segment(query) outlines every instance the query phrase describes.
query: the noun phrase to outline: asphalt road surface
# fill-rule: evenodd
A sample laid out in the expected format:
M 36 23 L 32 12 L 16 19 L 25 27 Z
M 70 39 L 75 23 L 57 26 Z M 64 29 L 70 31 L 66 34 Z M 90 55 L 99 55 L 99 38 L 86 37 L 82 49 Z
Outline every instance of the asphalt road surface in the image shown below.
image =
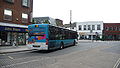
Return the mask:
M 77 45 L 78 46 L 71 46 L 61 50 L 55 50 L 50 52 L 42 51 L 38 51 L 34 50 L 21 52 L 11 53 L 4 54 L 0 54 L 0 68 L 114 68 L 117 61 L 120 57 L 120 42 L 118 41 L 99 41 L 95 42 L 89 41 L 79 41 Z

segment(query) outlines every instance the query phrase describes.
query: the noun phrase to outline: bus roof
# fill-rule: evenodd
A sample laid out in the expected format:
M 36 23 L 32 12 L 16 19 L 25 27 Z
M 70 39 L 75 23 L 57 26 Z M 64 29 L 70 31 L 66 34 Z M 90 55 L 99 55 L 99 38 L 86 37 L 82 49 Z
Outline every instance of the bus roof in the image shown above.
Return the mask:
M 48 24 L 30 24 L 32 25 L 28 25 L 28 27 L 37 25 L 44 26 L 42 25 L 47 26 L 51 26 L 60 28 L 66 30 L 72 31 L 76 32 L 76 31 L 64 28 L 65 27 L 55 26 Z
M 48 24 L 30 24 L 32 25 L 27 25 L 29 26 L 40 25 L 50 25 Z

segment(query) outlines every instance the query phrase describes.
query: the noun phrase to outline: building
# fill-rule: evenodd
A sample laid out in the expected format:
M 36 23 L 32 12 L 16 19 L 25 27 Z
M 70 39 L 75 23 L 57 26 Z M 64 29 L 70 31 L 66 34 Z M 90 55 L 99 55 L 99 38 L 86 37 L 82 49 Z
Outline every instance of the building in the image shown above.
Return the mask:
M 103 21 L 88 21 L 86 22 L 78 22 L 76 23 L 76 27 L 79 37 L 79 39 L 92 39 L 90 40 L 94 39 L 98 39 L 102 38 L 103 25 Z
M 50 24 L 56 26 L 58 26 L 56 24 L 56 20 L 50 17 L 34 17 L 33 20 L 34 23 L 37 24 Z
M 103 40 L 120 40 L 120 23 L 104 23 L 103 37 Z
M 63 21 L 59 19 L 55 19 L 57 27 L 58 26 L 64 27 L 63 26 Z
M 18 43 L 18 45 L 26 44 L 26 39 L 27 29 L 27 25 L 31 24 L 32 19 L 33 5 L 33 0 L 0 0 L 0 16 L 1 14 L 0 19 L 0 45 L 13 45 L 14 42 Z

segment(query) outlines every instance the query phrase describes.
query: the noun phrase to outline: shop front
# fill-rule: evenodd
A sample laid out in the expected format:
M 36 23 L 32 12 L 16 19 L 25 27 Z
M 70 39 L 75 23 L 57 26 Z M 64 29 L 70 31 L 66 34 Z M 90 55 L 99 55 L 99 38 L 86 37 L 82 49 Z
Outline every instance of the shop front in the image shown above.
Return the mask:
M 6 26 L 0 26 L 0 45 L 13 45 L 14 41 L 17 45 L 25 45 L 26 43 L 26 42 L 27 28 L 16 27 Z

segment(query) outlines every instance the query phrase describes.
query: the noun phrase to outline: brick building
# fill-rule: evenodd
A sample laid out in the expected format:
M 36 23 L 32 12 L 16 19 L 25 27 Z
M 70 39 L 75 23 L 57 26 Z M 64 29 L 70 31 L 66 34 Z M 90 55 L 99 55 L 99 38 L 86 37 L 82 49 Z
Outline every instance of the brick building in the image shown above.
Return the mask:
M 120 23 L 104 23 L 104 27 L 102 28 L 104 28 L 103 33 L 103 39 L 106 40 L 120 40 Z
M 33 5 L 33 0 L 0 0 L 0 16 L 1 14 L 0 19 L 0 45 L 12 45 L 14 41 L 15 42 L 19 44 L 19 45 L 24 44 L 26 44 L 26 39 L 27 29 L 27 25 L 31 24 L 32 19 Z

